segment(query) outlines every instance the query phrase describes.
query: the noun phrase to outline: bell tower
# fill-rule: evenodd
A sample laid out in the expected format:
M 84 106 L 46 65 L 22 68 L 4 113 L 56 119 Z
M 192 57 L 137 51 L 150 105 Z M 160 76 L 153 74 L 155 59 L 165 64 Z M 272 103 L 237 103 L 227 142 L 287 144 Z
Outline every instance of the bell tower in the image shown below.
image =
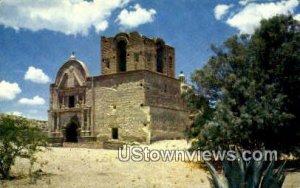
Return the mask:
M 101 71 L 102 75 L 119 73 L 132 71 L 139 70 L 147 70 L 161 74 L 170 77 L 174 78 L 175 74 L 175 49 L 165 43 L 162 39 L 158 38 L 148 38 L 143 36 L 136 32 L 132 32 L 130 33 L 119 33 L 113 37 L 101 37 Z

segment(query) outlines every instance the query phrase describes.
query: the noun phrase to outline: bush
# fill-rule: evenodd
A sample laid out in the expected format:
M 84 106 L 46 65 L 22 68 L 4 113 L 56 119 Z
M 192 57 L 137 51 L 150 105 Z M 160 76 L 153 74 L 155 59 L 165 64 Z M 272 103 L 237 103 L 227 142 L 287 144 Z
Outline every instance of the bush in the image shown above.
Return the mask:
M 285 176 L 283 170 L 285 163 L 281 164 L 275 171 L 274 161 L 266 161 L 262 160 L 258 161 L 252 160 L 248 161 L 244 161 L 239 150 L 236 150 L 237 155 L 237 159 L 233 161 L 228 161 L 226 160 L 222 161 L 223 173 L 220 175 L 210 162 L 206 162 L 206 163 L 211 176 L 209 179 L 212 187 L 217 188 L 236 188 L 240 187 L 245 188 L 281 188 L 285 179 Z
M 9 178 L 11 168 L 14 164 L 17 157 L 29 159 L 31 163 L 35 161 L 34 157 L 37 152 L 42 151 L 42 146 L 47 146 L 47 138 L 39 128 L 35 126 L 31 126 L 28 120 L 25 119 L 25 118 L 8 115 L 0 116 L 0 173 L 3 179 L 7 179 Z

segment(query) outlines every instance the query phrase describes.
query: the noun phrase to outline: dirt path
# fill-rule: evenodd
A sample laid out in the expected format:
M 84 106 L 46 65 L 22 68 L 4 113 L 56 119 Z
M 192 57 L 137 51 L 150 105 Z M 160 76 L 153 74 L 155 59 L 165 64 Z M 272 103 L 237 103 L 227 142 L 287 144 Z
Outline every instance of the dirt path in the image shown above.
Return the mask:
M 39 162 L 45 165 L 37 165 L 34 169 L 41 169 L 43 175 L 39 178 L 35 184 L 29 184 L 30 180 L 26 174 L 28 174 L 28 162 L 19 160 L 12 170 L 13 174 L 22 177 L 12 181 L 1 181 L 0 187 L 34 187 L 38 188 L 49 187 L 57 188 L 61 187 L 65 188 L 90 187 L 140 187 L 158 188 L 159 187 L 187 187 L 208 188 L 209 186 L 206 172 L 200 169 L 193 167 L 187 163 L 183 162 L 144 162 L 135 162 L 131 161 L 127 162 L 122 162 L 118 160 L 118 152 L 114 150 L 92 149 L 76 148 L 53 148 L 49 151 L 39 154 Z M 164 141 L 155 143 L 149 147 L 152 149 L 180 149 L 187 148 L 186 141 Z M 286 178 L 286 187 L 300 187 L 300 173 L 293 173 Z

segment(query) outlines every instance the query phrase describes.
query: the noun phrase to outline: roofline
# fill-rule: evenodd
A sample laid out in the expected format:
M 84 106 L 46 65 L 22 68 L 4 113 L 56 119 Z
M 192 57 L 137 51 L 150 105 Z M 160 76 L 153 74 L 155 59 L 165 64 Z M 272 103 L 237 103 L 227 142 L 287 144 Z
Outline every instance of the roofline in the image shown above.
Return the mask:
M 148 70 L 133 70 L 131 71 L 121 72 L 109 74 L 100 75 L 96 76 L 93 76 L 87 77 L 87 80 L 91 80 L 100 79 L 107 77 L 113 77 L 117 75 L 121 75 L 132 74 L 137 73 L 144 72 L 157 75 L 163 77 L 174 80 L 179 81 L 179 79 L 167 76 L 167 75 L 162 74 Z

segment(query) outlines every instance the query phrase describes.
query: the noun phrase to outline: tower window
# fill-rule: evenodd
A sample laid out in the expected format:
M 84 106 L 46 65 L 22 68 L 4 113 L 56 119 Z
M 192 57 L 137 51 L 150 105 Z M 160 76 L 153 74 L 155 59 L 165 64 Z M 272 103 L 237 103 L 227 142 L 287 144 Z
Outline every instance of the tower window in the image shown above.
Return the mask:
M 127 45 L 126 41 L 122 40 L 117 43 L 117 54 L 118 70 L 121 72 L 125 72 L 126 70 L 127 50 L 126 51 Z
M 69 108 L 75 107 L 75 97 L 73 96 L 69 96 L 69 106 L 68 104 Z
M 157 72 L 163 73 L 163 61 L 164 53 L 163 44 L 159 42 L 159 43 L 156 44 L 156 68 Z
M 118 128 L 112 128 L 112 139 L 118 139 Z

